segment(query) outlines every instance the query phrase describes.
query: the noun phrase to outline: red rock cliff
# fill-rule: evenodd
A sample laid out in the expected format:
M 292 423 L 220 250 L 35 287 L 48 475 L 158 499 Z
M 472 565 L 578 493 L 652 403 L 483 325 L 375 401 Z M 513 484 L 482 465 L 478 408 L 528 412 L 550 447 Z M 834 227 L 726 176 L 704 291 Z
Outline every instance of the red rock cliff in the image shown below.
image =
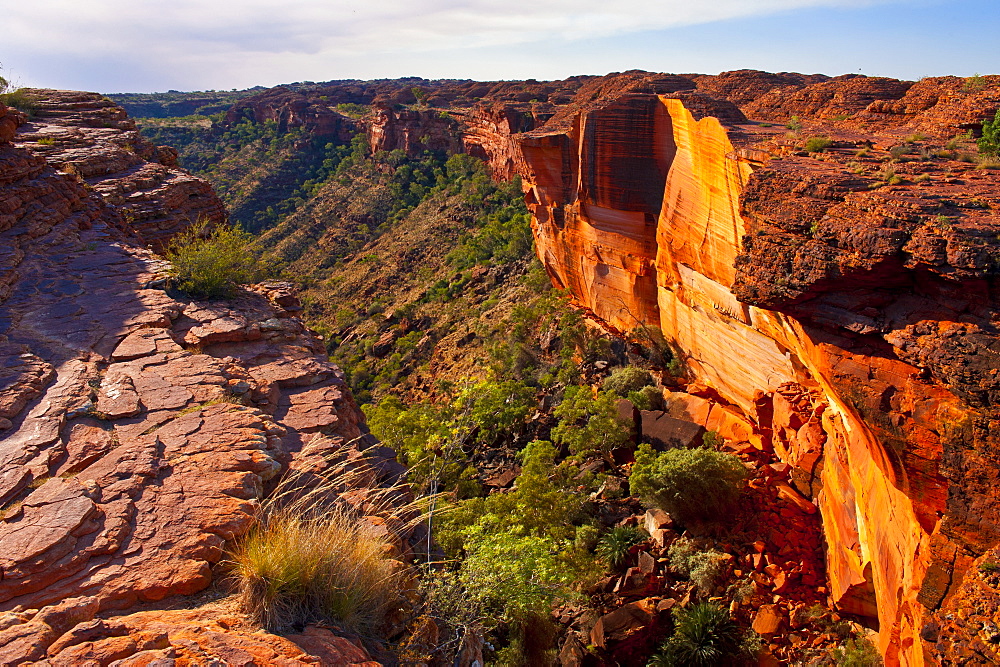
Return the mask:
M 951 79 L 932 85 L 859 77 L 833 79 L 746 72 L 673 79 L 630 73 L 591 84 L 541 128 L 508 138 L 505 150 L 524 179 L 539 255 L 553 280 L 609 326 L 622 331 L 653 324 L 680 353 L 694 375 L 738 407 L 755 423 L 751 443 L 772 448 L 796 469 L 797 486 L 816 500 L 823 514 L 831 601 L 844 611 L 870 617 L 880 630 L 879 645 L 889 664 L 920 664 L 946 656 L 951 649 L 938 631 L 963 582 L 979 575 L 969 564 L 1000 541 L 995 483 L 1000 375 L 998 295 L 1000 178 L 943 155 L 907 161 L 904 136 L 920 130 L 944 138 L 972 126 L 997 108 L 997 87 L 964 92 Z M 806 125 L 799 135 L 748 120 L 745 114 L 785 121 L 795 113 Z M 824 154 L 801 151 L 805 137 L 823 134 L 835 142 Z M 979 624 L 972 620 L 951 639 L 975 643 Z M 893 164 L 906 181 L 885 176 Z
M 0 663 L 147 664 L 152 662 L 270 664 L 374 664 L 362 649 L 318 627 L 283 639 L 248 627 L 230 609 L 213 607 L 134 612 L 171 596 L 191 594 L 209 585 L 227 542 L 247 530 L 266 483 L 288 466 L 372 464 L 381 481 L 392 481 L 400 472 L 393 453 L 364 434 L 363 420 L 338 368 L 326 361 L 324 345 L 296 316 L 301 309 L 288 283 L 263 284 L 232 302 L 200 302 L 175 298 L 164 291 L 166 263 L 144 247 L 103 189 L 114 187 L 110 174 L 143 181 L 130 191 L 159 220 L 186 220 L 187 209 L 173 207 L 177 190 L 188 200 L 211 189 L 168 167 L 164 182 L 135 175 L 147 168 L 134 151 L 108 146 L 126 138 L 131 129 L 44 122 L 45 112 L 25 127 L 25 117 L 0 107 L 0 404 Z M 45 97 L 104 118 L 110 108 L 86 94 L 61 93 Z M 79 165 L 84 174 L 55 171 L 69 162 Z M 22 125 L 18 148 L 10 144 L 15 126 Z

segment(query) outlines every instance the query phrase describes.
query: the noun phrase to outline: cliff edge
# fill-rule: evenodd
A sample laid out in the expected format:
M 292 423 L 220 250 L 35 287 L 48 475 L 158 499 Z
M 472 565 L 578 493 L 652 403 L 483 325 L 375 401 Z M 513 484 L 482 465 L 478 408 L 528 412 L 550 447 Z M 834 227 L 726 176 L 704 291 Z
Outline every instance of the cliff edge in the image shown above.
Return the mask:
M 91 94 L 31 90 L 39 108 L 33 120 L 0 105 L 0 345 L 0 545 L 0 665 L 46 661 L 50 664 L 144 664 L 161 659 L 277 664 L 374 664 L 363 648 L 312 625 L 299 634 L 281 638 L 253 628 L 235 610 L 211 599 L 176 599 L 208 588 L 229 541 L 245 532 L 267 485 L 289 466 L 372 465 L 379 479 L 391 484 L 401 472 L 392 452 L 371 439 L 339 369 L 327 361 L 321 340 L 296 318 L 301 308 L 289 283 L 262 284 L 229 302 L 200 302 L 165 292 L 167 265 L 142 243 L 161 244 L 200 215 L 219 220 L 225 210 L 208 185 L 169 165 L 170 151 L 143 143 L 121 110 Z

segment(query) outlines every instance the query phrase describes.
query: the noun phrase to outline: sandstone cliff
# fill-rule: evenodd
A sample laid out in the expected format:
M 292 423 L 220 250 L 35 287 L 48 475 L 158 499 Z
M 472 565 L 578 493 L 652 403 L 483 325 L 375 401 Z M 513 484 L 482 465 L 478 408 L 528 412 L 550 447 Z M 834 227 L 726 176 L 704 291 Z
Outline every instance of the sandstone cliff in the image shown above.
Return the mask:
M 915 84 L 884 79 L 808 77 L 745 72 L 709 77 L 668 77 L 630 73 L 590 83 L 546 124 L 524 134 L 495 133 L 493 154 L 507 154 L 524 180 L 539 255 L 554 281 L 609 327 L 626 333 L 641 326 L 656 326 L 683 357 L 691 373 L 743 414 L 749 427 L 724 434 L 774 451 L 795 468 L 796 487 L 817 501 L 824 520 L 831 602 L 844 611 L 865 616 L 880 630 L 880 648 L 890 664 L 917 664 L 969 650 L 997 654 L 975 636 L 997 607 L 996 596 L 946 642 L 937 631 L 950 609 L 963 604 L 958 590 L 982 574 L 970 563 L 1000 541 L 995 481 L 1000 367 L 997 296 L 1000 255 L 1000 178 L 927 143 L 973 127 L 998 107 L 998 91 L 993 84 L 967 91 L 955 77 Z M 796 114 L 804 125 L 796 134 L 749 118 L 786 121 Z M 801 150 L 807 137 L 823 135 L 833 143 L 821 154 Z
M 169 158 L 169 153 L 143 143 L 118 109 L 89 94 L 32 91 L 41 100 L 34 121 L 0 106 L 0 347 L 4 361 L 0 385 L 0 665 L 49 660 L 48 664 L 144 664 L 161 659 L 249 664 L 356 664 L 371 660 L 363 649 L 318 627 L 284 639 L 253 629 L 226 605 L 169 600 L 207 588 L 228 541 L 246 531 L 266 484 L 288 466 L 344 461 L 351 466 L 370 464 L 389 483 L 400 474 L 392 452 L 373 443 L 338 368 L 327 362 L 322 342 L 297 319 L 299 304 L 287 283 L 264 284 L 227 303 L 190 301 L 164 292 L 166 264 L 142 245 L 141 240 L 163 241 L 197 215 L 222 216 L 222 207 L 206 184 L 162 163 L 147 163 L 142 157 Z
M 867 618 L 880 632 L 880 648 L 890 663 L 917 664 L 943 659 L 998 659 L 980 629 L 996 623 L 1000 600 L 984 583 L 979 567 L 1000 540 L 995 493 L 998 410 L 997 268 L 1000 256 L 997 171 L 974 167 L 974 143 L 949 139 L 978 128 L 1000 105 L 997 78 L 934 77 L 915 82 L 850 75 L 840 77 L 743 71 L 715 75 L 668 75 L 634 71 L 605 77 L 582 77 L 560 82 L 334 82 L 242 100 L 242 114 L 322 128 L 314 107 L 342 102 L 372 105 L 374 113 L 362 121 L 374 150 L 462 149 L 488 160 L 497 178 L 522 177 L 539 255 L 552 279 L 606 328 L 626 334 L 640 326 L 659 329 L 722 409 L 683 416 L 704 421 L 731 439 L 773 451 L 792 466 L 794 484 L 821 508 L 826 541 L 830 601 L 840 609 Z M 808 138 L 829 140 L 818 153 L 805 151 Z
M 143 138 L 123 109 L 95 93 L 29 89 L 24 93 L 36 100 L 30 119 L 21 126 L 14 140 L 16 146 L 27 148 L 60 172 L 74 176 L 89 189 L 101 195 L 105 202 L 113 207 L 142 242 L 159 251 L 174 234 L 202 218 L 214 224 L 226 220 L 225 207 L 207 183 L 176 167 L 176 150 L 168 147 L 156 146 Z

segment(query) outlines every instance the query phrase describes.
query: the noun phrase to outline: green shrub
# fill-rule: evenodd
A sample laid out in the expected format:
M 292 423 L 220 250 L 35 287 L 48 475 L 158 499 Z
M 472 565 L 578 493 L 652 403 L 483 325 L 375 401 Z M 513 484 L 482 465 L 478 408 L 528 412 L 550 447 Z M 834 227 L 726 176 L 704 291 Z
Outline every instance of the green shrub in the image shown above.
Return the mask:
M 738 626 L 732 621 L 727 610 L 717 604 L 709 602 L 703 602 L 681 610 L 675 614 L 675 631 L 668 641 L 663 644 L 659 653 L 647 663 L 650 667 L 676 666 L 705 667 L 712 667 L 735 664 L 743 652 L 743 638 Z
M 833 142 L 828 137 L 822 136 L 810 137 L 805 143 L 804 149 L 809 152 L 824 152 Z
M 239 285 L 258 281 L 264 272 L 257 261 L 258 250 L 253 236 L 237 227 L 219 226 L 209 232 L 208 223 L 203 219 L 173 239 L 167 249 L 166 258 L 173 264 L 172 273 L 176 287 L 193 296 L 213 298 L 231 296 Z
M 711 520 L 720 518 L 729 512 L 740 494 L 747 472 L 740 460 L 733 455 L 702 448 L 690 449 L 674 449 L 658 454 L 647 444 L 642 444 L 637 451 L 629 480 L 632 493 L 651 505 L 665 509 L 682 522 Z
M 596 548 L 596 555 L 613 568 L 617 568 L 625 562 L 632 547 L 643 542 L 647 539 L 647 535 L 637 527 L 627 526 L 619 526 L 613 528 L 602 536 Z
M 801 131 L 803 127 L 802 121 L 799 116 L 793 115 L 790 119 L 786 124 L 786 127 L 793 132 L 797 133 Z
M 604 380 L 602 386 L 603 390 L 623 398 L 631 393 L 653 384 L 653 379 L 648 371 L 634 366 L 625 366 L 614 370 L 608 378 Z
M 993 156 L 1000 155 L 1000 110 L 999 108 L 993 120 L 984 120 L 982 128 L 982 136 L 977 140 L 977 144 L 981 153 Z
M 664 401 L 662 392 L 655 387 L 648 386 L 636 391 L 630 392 L 627 397 L 630 402 L 639 410 L 662 410 L 664 406 Z
M 838 667 L 880 667 L 883 663 L 882 658 L 873 644 L 866 637 L 849 638 L 842 647 L 833 650 L 833 656 Z
M 554 416 L 561 421 L 552 429 L 551 438 L 558 444 L 566 444 L 574 455 L 585 457 L 599 455 L 608 456 L 611 450 L 624 444 L 629 438 L 629 428 L 618 420 L 616 399 L 613 394 L 601 392 L 595 397 L 589 387 L 574 386 L 567 388 L 564 400 L 554 409 Z
M 671 544 L 667 555 L 671 568 L 677 572 L 689 578 L 702 592 L 710 592 L 717 584 L 723 573 L 724 564 L 729 560 L 727 555 L 715 550 L 699 550 L 694 543 L 686 537 L 682 537 Z

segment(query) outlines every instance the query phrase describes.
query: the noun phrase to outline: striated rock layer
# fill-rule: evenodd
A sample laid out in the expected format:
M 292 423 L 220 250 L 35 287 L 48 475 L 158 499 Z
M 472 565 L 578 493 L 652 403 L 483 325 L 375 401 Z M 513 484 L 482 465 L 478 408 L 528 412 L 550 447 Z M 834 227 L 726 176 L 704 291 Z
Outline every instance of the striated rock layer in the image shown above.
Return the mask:
M 339 461 L 354 468 L 372 466 L 367 483 L 393 483 L 401 472 L 390 449 L 375 446 L 338 368 L 327 362 L 322 341 L 295 317 L 301 309 L 288 283 L 264 284 L 228 303 L 183 300 L 164 292 L 166 264 L 144 247 L 107 198 L 93 195 L 87 181 L 56 170 L 38 153 L 0 142 L 0 466 L 0 665 L 46 660 L 54 664 L 144 664 L 161 659 L 271 664 L 365 663 L 366 652 L 317 628 L 289 640 L 238 627 L 224 612 L 197 611 L 119 615 L 119 611 L 198 591 L 210 584 L 227 542 L 247 530 L 266 484 L 290 464 L 309 469 Z M 160 208 L 160 219 L 184 220 L 184 211 L 172 210 L 173 186 L 142 190 L 143 206 Z M 26 120 L 0 105 L 0 141 L 12 138 L 8 129 Z M 77 132 L 67 125 L 55 130 L 37 121 L 27 128 L 34 132 Z M 77 147 L 74 160 L 83 165 L 102 160 Z M 96 104 L 91 96 L 81 95 L 84 110 Z M 106 148 L 98 141 L 91 148 L 101 156 Z M 62 110 L 72 95 L 58 94 Z M 58 153 L 52 163 L 64 165 L 65 154 Z
M 630 73 L 592 83 L 544 126 L 522 134 L 494 133 L 492 140 L 524 179 L 539 256 L 556 285 L 569 289 L 578 303 L 613 330 L 655 326 L 680 354 L 693 375 L 750 419 L 752 427 L 722 434 L 773 449 L 795 469 L 796 487 L 816 500 L 824 521 L 831 602 L 844 611 L 866 617 L 879 629 L 879 647 L 890 664 L 922 664 L 941 655 L 933 629 L 955 604 L 972 560 L 1000 541 L 1000 502 L 995 493 L 1000 415 L 1000 349 L 997 275 L 1000 264 L 1000 178 L 945 154 L 906 161 L 897 159 L 929 136 L 946 137 L 972 126 L 1000 105 L 997 87 L 962 92 L 952 78 L 930 85 L 851 76 L 833 79 L 740 72 L 711 77 L 668 77 Z M 785 120 L 797 113 L 805 125 L 798 135 L 746 116 Z M 800 150 L 806 136 L 826 135 L 833 143 L 825 154 Z M 897 185 L 884 174 L 893 164 L 908 181 Z M 979 627 L 967 627 L 964 641 L 973 642 Z M 903 136 L 920 130 L 927 134 L 906 144 Z M 962 633 L 949 624 L 952 640 Z
M 209 184 L 177 167 L 177 153 L 173 148 L 156 146 L 143 138 L 123 109 L 96 93 L 34 89 L 29 89 L 24 93 L 32 98 L 34 107 L 29 122 L 23 124 L 14 139 L 15 145 L 28 149 L 61 172 L 75 177 L 89 189 L 101 195 L 106 203 L 114 207 L 131 231 L 154 250 L 162 250 L 171 237 L 201 219 L 215 225 L 226 220 L 225 207 Z

